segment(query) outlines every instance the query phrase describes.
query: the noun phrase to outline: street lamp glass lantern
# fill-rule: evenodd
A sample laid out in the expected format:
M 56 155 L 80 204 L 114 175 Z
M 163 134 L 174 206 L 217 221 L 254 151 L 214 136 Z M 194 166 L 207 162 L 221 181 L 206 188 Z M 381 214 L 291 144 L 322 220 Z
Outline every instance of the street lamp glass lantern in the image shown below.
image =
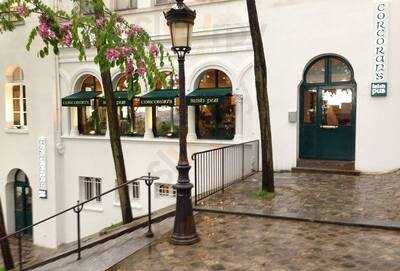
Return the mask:
M 172 46 L 173 50 L 178 51 L 189 51 L 191 48 L 191 43 L 194 21 L 196 17 L 196 13 L 184 4 L 183 1 L 177 1 L 177 6 L 165 13 L 165 18 L 167 19 L 167 23 L 170 29 L 171 38 L 172 42 Z

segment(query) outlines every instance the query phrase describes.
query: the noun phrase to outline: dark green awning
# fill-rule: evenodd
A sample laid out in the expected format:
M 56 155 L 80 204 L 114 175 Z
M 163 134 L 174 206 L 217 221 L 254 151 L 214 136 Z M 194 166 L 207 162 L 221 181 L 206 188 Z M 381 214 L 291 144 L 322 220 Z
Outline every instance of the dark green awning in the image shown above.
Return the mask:
M 113 94 L 114 101 L 116 106 L 128 106 L 132 105 L 132 99 L 128 99 L 128 92 L 126 91 L 114 91 Z M 102 97 L 100 102 L 100 106 L 106 106 L 105 98 L 103 97 Z
M 68 107 L 83 106 L 90 106 L 91 104 L 91 100 L 95 99 L 97 96 L 101 94 L 101 92 L 89 91 L 81 91 L 76 93 L 75 93 L 66 97 L 62 98 L 62 106 Z
M 201 105 L 218 104 L 223 99 L 228 96 L 232 94 L 232 89 L 230 88 L 213 88 L 209 89 L 197 89 L 187 95 L 187 101 L 188 105 Z
M 140 105 L 143 106 L 174 106 L 175 104 L 175 100 L 179 95 L 179 91 L 174 89 L 163 89 L 161 90 L 155 90 L 150 92 L 146 94 L 140 98 Z

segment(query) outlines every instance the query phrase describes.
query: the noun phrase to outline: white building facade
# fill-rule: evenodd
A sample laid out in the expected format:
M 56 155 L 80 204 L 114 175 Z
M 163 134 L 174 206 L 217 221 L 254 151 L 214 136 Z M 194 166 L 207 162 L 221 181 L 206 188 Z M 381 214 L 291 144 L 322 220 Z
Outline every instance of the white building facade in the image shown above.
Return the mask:
M 297 165 L 297 159 L 338 160 L 355 161 L 355 169 L 365 172 L 384 172 L 400 168 L 400 163 L 396 158 L 400 151 L 396 143 L 400 130 L 396 124 L 396 116 L 400 113 L 397 74 L 400 70 L 395 60 L 400 57 L 395 45 L 400 39 L 400 28 L 396 27 L 400 12 L 400 2 L 393 1 L 356 0 L 352 1 L 294 0 L 257 1 L 268 67 L 268 85 L 270 101 L 275 170 L 289 170 Z M 39 43 L 35 43 L 30 53 L 25 51 L 25 41 L 34 22 L 27 20 L 13 32 L 0 35 L 0 150 L 0 193 L 9 233 L 15 231 L 20 223 L 38 221 L 87 198 L 114 187 L 115 176 L 104 111 L 92 98 L 86 106 L 66 106 L 72 95 L 91 90 L 101 91 L 100 73 L 93 61 L 93 52 L 89 50 L 87 62 L 79 62 L 76 51 L 64 48 L 60 55 L 41 59 L 35 56 Z M 253 70 L 253 53 L 245 0 L 193 0 L 186 3 L 198 12 L 193 37 L 193 49 L 186 59 L 186 82 L 188 95 L 196 90 L 212 89 L 226 91 L 234 103 L 223 107 L 195 105 L 189 107 L 189 155 L 195 152 L 248 141 L 259 138 L 257 107 Z M 160 208 L 174 203 L 174 191 L 170 185 L 177 181 L 178 140 L 176 136 L 176 111 L 170 108 L 138 107 L 135 112 L 135 123 L 132 127 L 132 113 L 120 106 L 121 128 L 126 132 L 122 139 L 128 178 L 132 179 L 150 173 L 160 177 L 152 190 L 154 208 Z M 172 5 L 156 0 L 117 1 L 110 0 L 110 7 L 116 9 L 130 22 L 138 24 L 148 31 L 154 39 L 170 47 L 169 34 L 163 14 Z M 117 196 L 108 196 L 84 208 L 83 234 L 88 235 L 121 220 Z M 71 213 L 35 229 L 32 235 L 36 244 L 52 247 L 76 240 L 75 216 Z M 131 187 L 132 207 L 135 216 L 144 215 L 147 209 L 147 187 L 142 183 Z M 69 1 L 48 1 L 50 5 L 60 8 L 68 8 Z M 120 75 L 116 69 L 111 75 L 118 91 Z M 24 194 L 25 213 L 19 208 L 20 193 Z M 144 89 L 141 96 L 149 94 Z

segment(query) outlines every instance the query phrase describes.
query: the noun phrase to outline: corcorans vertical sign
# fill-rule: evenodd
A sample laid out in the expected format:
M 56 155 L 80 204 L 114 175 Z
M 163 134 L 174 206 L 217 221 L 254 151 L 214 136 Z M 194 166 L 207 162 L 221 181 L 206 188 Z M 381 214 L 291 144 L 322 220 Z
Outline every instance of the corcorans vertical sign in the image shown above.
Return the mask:
M 388 15 L 389 7 L 389 3 L 383 0 L 378 0 L 375 6 L 375 10 L 374 29 L 375 32 L 374 37 L 374 71 L 373 75 L 374 77 L 373 82 L 371 86 L 371 96 L 376 97 L 383 96 L 387 96 L 388 90 L 387 75 L 388 41 L 389 13 Z
M 47 138 L 45 137 L 40 137 L 38 140 L 38 144 L 39 164 L 39 188 L 38 192 L 39 198 L 46 199 L 47 199 L 47 147 Z

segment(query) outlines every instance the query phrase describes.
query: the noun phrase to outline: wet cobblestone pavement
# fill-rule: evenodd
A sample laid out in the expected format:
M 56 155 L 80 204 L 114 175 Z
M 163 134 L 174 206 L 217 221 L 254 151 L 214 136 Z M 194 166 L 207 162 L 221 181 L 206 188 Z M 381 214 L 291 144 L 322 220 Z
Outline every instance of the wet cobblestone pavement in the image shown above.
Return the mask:
M 151 271 L 220 270 L 261 270 L 282 271 L 286 270 L 295 271 L 321 270 L 326 271 L 335 270 L 371 270 L 394 271 L 400 270 L 400 232 L 366 229 L 314 223 L 279 220 L 273 220 L 248 216 L 222 215 L 202 213 L 196 217 L 198 231 L 201 237 L 201 242 L 192 246 L 171 246 L 168 241 L 169 235 L 165 235 L 158 241 L 132 255 L 108 271 Z
M 400 226 L 400 172 L 388 174 L 378 175 L 347 176 L 292 173 L 282 173 L 276 175 L 276 194 L 274 198 L 264 199 L 255 197 L 253 192 L 259 191 L 261 185 L 259 174 L 233 185 L 223 193 L 218 193 L 200 202 L 199 207 L 231 211 L 248 212 L 266 214 L 289 215 L 303 218 L 352 222 L 369 222 L 382 224 L 389 223 Z

